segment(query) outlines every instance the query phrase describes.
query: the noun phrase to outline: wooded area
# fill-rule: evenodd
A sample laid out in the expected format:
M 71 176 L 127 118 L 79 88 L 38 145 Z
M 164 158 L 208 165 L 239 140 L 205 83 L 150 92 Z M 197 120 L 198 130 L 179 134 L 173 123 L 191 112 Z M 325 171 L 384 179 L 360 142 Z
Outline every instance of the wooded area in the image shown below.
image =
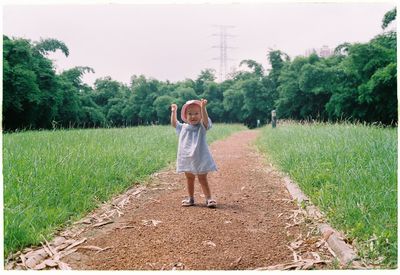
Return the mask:
M 76 67 L 57 74 L 48 53 L 60 50 L 68 57 L 68 47 L 61 41 L 54 39 L 47 39 L 35 42 L 21 38 L 9 38 L 3 34 L 3 130 L 10 131 L 24 129 L 44 129 L 85 127 L 113 127 L 169 123 L 170 104 L 175 103 L 180 107 L 189 99 L 204 98 L 208 99 L 208 113 L 214 122 L 239 122 L 254 128 L 259 119 L 262 125 L 270 122 L 272 109 L 277 109 L 277 117 L 298 120 L 339 121 L 357 121 L 390 125 L 397 125 L 397 50 L 396 31 L 385 31 L 390 22 L 396 19 L 396 8 L 386 13 L 382 21 L 383 32 L 377 35 L 367 43 L 344 43 L 336 47 L 334 55 L 326 58 L 313 54 L 307 57 L 299 56 L 291 60 L 288 55 L 279 50 L 269 50 L 265 55 L 272 68 L 267 71 L 258 63 L 253 60 L 243 60 L 240 64 L 251 69 L 234 73 L 229 79 L 221 83 L 216 82 L 215 72 L 211 69 L 202 70 L 195 80 L 189 79 L 174 83 L 161 81 L 143 76 L 132 76 L 128 86 L 108 77 L 97 79 L 93 88 L 82 82 L 82 75 L 95 71 L 91 67 Z

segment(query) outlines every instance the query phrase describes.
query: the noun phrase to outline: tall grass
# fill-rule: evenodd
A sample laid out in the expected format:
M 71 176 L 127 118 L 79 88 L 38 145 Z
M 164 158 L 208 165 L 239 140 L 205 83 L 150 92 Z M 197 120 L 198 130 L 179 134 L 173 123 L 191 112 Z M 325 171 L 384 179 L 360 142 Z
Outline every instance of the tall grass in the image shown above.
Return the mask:
M 49 238 L 56 229 L 83 216 L 83 215 L 114 195 L 124 191 L 129 187 L 145 179 L 152 173 L 166 166 L 176 159 L 177 137 L 173 128 L 169 126 L 152 126 L 117 129 L 102 129 L 39 131 L 32 131 L 8 134 L 3 135 L 4 214 L 4 249 L 5 255 L 29 245 L 38 244 L 44 237 Z M 208 142 L 223 138 L 234 132 L 245 128 L 239 125 L 215 124 L 212 130 L 208 132 Z
M 285 171 L 299 184 L 301 188 L 320 209 L 325 212 L 330 222 L 337 228 L 345 231 L 350 238 L 354 240 L 361 257 L 369 261 L 380 262 L 387 266 L 392 267 L 397 266 L 397 129 L 348 124 L 313 124 L 307 125 L 289 124 L 272 129 L 268 127 L 263 129 L 261 137 L 257 141 L 258 147 L 276 164 Z

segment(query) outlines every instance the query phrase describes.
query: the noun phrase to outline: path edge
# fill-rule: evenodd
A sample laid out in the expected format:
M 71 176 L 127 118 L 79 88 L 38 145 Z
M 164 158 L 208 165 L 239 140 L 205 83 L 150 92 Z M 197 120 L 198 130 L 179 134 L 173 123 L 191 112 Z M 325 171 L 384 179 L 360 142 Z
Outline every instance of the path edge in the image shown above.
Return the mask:
M 323 235 L 327 243 L 336 255 L 342 265 L 360 268 L 361 264 L 357 261 L 359 258 L 354 248 L 343 240 L 343 238 L 339 232 L 335 229 L 325 222 L 321 222 L 317 221 L 318 228 Z M 305 204 L 305 210 L 309 216 L 316 220 L 320 219 L 325 216 L 319 211 L 317 207 L 313 205 L 307 196 L 302 192 L 297 183 L 290 179 L 288 175 L 282 174 L 285 184 L 285 186 L 288 191 L 293 199 L 296 200 L 299 207 L 303 207 Z

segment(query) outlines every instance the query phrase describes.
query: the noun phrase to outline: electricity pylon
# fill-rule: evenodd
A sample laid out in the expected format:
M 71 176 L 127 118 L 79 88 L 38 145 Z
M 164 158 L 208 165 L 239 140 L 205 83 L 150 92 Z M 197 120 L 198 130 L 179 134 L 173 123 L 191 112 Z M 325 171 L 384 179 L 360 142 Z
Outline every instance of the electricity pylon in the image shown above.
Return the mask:
M 220 67 L 219 70 L 219 78 L 220 82 L 222 82 L 226 79 L 227 71 L 227 66 L 228 60 L 233 60 L 229 58 L 228 57 L 227 49 L 232 49 L 233 47 L 228 46 L 227 39 L 229 37 L 234 37 L 234 35 L 229 34 L 228 31 L 229 28 L 233 28 L 236 26 L 228 25 L 213 25 L 214 27 L 218 27 L 219 29 L 219 33 L 214 33 L 213 36 L 219 36 L 220 40 L 219 45 L 213 46 L 213 48 L 219 48 L 220 53 L 218 58 L 212 58 L 215 60 L 219 60 Z

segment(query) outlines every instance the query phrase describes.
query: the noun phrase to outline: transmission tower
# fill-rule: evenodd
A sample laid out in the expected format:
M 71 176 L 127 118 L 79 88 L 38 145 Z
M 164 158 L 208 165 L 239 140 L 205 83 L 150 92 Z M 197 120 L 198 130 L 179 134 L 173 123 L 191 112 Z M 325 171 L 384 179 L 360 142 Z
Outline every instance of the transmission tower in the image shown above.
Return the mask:
M 212 58 L 215 60 L 219 60 L 219 79 L 222 83 L 226 78 L 227 74 L 227 68 L 228 60 L 233 60 L 229 58 L 228 57 L 227 49 L 231 49 L 234 47 L 229 47 L 227 42 L 227 38 L 230 37 L 234 37 L 234 35 L 229 34 L 228 31 L 229 28 L 233 28 L 236 26 L 228 25 L 213 25 L 214 27 L 218 27 L 219 29 L 219 33 L 214 33 L 213 36 L 219 36 L 219 45 L 215 46 L 212 47 L 215 48 L 219 48 L 220 53 L 218 58 Z

